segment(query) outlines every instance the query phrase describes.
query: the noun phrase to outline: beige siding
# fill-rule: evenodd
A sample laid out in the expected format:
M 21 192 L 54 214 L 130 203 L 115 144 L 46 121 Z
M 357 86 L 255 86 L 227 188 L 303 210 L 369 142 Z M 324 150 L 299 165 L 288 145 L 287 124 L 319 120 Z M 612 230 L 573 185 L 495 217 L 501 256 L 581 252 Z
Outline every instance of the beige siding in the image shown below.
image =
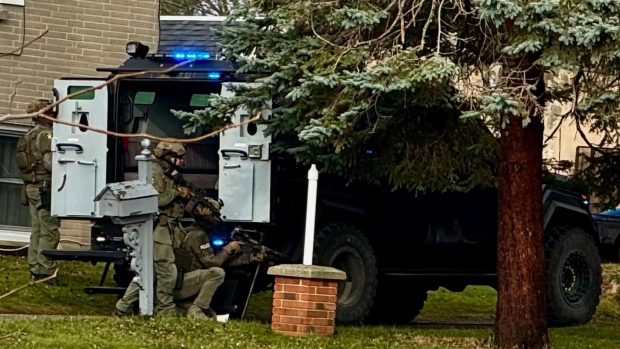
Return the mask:
M 149 46 L 153 53 L 156 49 L 158 34 L 158 0 L 28 0 L 25 7 L 10 5 L 0 5 L 0 10 L 8 13 L 7 19 L 0 21 L 0 100 L 0 114 L 23 112 L 27 104 L 36 97 L 52 98 L 51 90 L 55 79 L 65 76 L 105 76 L 106 73 L 96 72 L 95 68 L 106 66 L 118 66 L 128 57 L 125 53 L 125 42 L 132 40 L 138 40 Z M 62 238 L 89 243 L 90 226 L 88 222 L 64 221 L 61 228 Z M 22 50 L 21 55 L 2 55 L 22 47 L 22 41 L 28 43 L 46 30 L 50 30 L 45 36 Z M 76 244 L 64 242 L 62 248 L 76 248 Z M 22 38 L 25 12 L 25 38 Z M 14 93 L 13 102 L 10 106 L 9 101 Z
M 101 76 L 106 74 L 97 72 L 95 68 L 103 66 L 117 66 L 128 57 L 125 53 L 125 43 L 130 40 L 139 40 L 155 51 L 158 35 L 158 0 L 28 0 L 25 7 L 26 43 L 32 40 L 45 31 L 50 30 L 44 37 L 25 48 L 20 56 L 10 56 L 0 57 L 0 81 L 4 82 L 0 87 L 0 115 L 9 113 L 9 99 L 17 82 L 21 81 L 16 90 L 12 108 L 13 112 L 22 111 L 30 100 L 37 97 L 51 98 L 52 81 L 62 76 L 86 75 Z M 8 12 L 8 19 L 0 22 L 0 52 L 5 53 L 19 48 L 22 44 L 23 16 L 23 6 L 0 5 L 1 9 Z

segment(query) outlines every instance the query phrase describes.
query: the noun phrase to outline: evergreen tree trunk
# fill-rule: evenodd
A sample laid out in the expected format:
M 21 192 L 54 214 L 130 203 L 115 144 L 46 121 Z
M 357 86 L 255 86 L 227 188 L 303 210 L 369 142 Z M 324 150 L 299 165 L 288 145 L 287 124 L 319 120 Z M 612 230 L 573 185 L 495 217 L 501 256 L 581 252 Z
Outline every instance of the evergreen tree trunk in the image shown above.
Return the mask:
M 499 348 L 541 349 L 548 345 L 548 336 L 546 318 L 546 273 L 543 232 L 542 183 L 542 154 L 543 124 L 538 110 L 532 106 L 530 110 L 530 123 L 524 128 L 520 116 L 506 116 L 508 123 L 501 133 L 501 158 L 499 180 L 499 225 L 498 248 L 498 295 L 496 325 L 496 338 Z M 528 78 L 532 84 L 540 77 L 536 91 L 541 97 L 544 92 L 544 83 L 540 71 L 528 64 Z M 514 84 L 524 84 L 522 80 Z

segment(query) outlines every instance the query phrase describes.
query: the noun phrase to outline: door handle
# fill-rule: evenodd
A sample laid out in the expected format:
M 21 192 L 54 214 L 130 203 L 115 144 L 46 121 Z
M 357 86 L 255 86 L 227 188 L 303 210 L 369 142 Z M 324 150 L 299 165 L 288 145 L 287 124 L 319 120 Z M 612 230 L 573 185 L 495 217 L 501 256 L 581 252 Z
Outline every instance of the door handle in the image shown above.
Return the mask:
M 223 168 L 226 169 L 230 169 L 239 168 L 242 166 L 240 165 L 224 165 Z
M 69 159 L 59 158 L 57 161 L 62 164 L 65 163 L 72 163 L 76 161 L 73 159 Z
M 72 147 L 77 148 L 76 153 L 78 153 L 78 154 L 83 152 L 83 148 L 81 145 L 72 143 L 57 143 L 56 146 L 58 150 L 59 153 L 63 153 L 66 151 L 62 148 L 65 147 Z
M 96 162 L 94 161 L 83 161 L 77 160 L 78 164 L 83 165 L 96 166 Z
M 231 153 L 240 154 L 241 159 L 244 160 L 248 159 L 248 154 L 246 151 L 235 149 L 223 149 L 219 152 L 221 152 L 222 158 L 227 160 L 230 159 L 230 155 L 226 154 L 228 153 Z

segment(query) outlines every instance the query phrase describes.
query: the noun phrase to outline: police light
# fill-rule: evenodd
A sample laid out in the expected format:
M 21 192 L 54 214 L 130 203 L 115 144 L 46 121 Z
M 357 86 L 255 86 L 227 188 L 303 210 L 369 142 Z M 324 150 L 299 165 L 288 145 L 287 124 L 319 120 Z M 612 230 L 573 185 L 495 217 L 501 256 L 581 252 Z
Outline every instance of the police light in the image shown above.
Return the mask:
M 221 75 L 219 72 L 210 72 L 208 73 L 207 74 L 207 78 L 210 79 L 219 79 Z
M 223 240 L 218 238 L 219 239 L 214 239 L 212 242 L 213 245 L 216 246 L 221 246 L 225 243 L 224 242 Z
M 126 52 L 129 56 L 134 57 L 145 58 L 149 50 L 149 47 L 137 41 L 131 41 L 126 44 Z
M 174 52 L 172 53 L 172 57 L 177 60 L 205 60 L 210 58 L 210 54 L 207 52 L 199 52 L 188 51 L 184 52 Z

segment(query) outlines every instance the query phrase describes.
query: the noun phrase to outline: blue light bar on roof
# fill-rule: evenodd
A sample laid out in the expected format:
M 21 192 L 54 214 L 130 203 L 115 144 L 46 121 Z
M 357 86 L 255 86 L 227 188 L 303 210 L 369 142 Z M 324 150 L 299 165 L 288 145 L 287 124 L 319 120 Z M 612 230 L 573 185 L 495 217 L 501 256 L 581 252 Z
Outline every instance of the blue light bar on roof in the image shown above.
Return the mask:
M 176 60 L 183 60 L 181 61 L 190 60 L 202 60 L 209 59 L 211 55 L 207 52 L 206 52 L 205 52 L 183 51 L 185 52 L 173 52 L 172 55 Z

